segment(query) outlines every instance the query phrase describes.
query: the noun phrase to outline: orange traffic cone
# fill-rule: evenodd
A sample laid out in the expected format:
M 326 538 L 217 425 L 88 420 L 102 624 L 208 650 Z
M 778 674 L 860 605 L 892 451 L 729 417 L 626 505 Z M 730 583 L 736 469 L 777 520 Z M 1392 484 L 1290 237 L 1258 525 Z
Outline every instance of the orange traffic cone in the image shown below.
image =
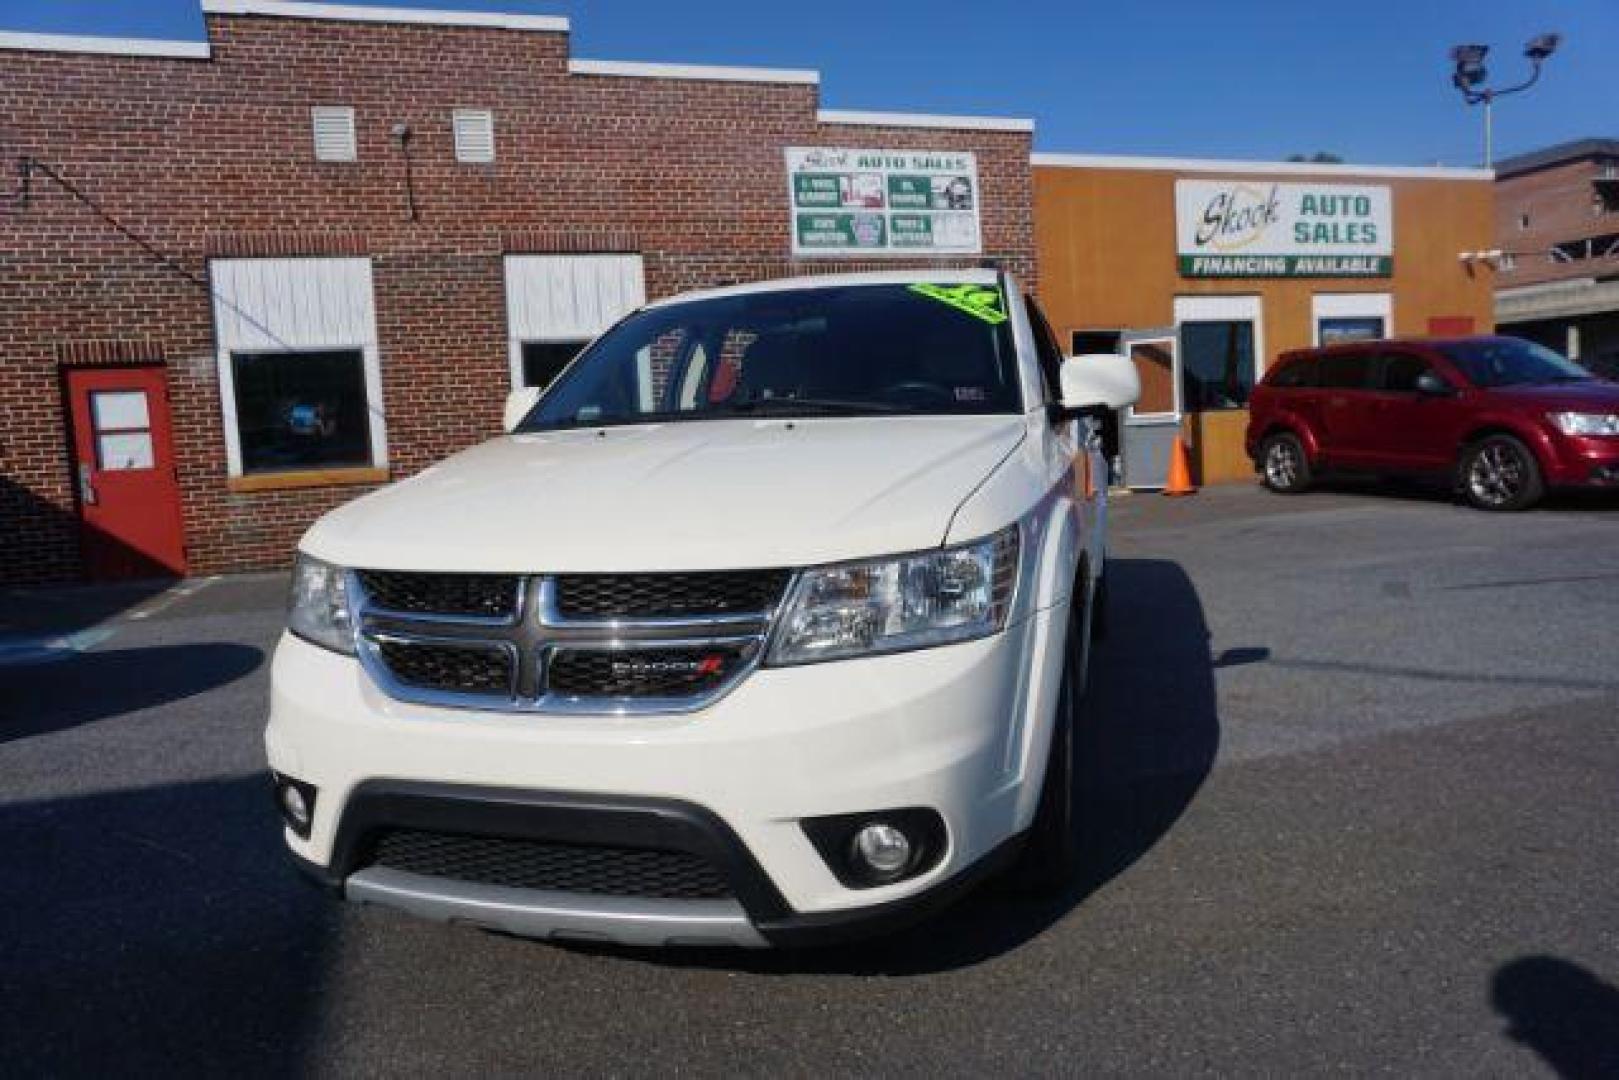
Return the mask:
M 1171 459 L 1168 481 L 1162 492 L 1165 496 L 1182 496 L 1194 494 L 1198 491 L 1191 481 L 1188 452 L 1183 439 L 1177 435 L 1174 443 Z

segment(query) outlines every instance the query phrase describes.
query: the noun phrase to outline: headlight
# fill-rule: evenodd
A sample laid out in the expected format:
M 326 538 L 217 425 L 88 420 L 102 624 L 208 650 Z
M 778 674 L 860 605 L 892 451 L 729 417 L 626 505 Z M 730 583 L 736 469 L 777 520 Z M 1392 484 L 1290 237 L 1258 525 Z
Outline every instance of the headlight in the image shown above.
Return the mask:
M 292 633 L 316 645 L 349 655 L 354 653 L 353 626 L 343 569 L 301 553 L 295 559 L 289 601 L 288 627 Z
M 1558 412 L 1549 414 L 1549 418 L 1564 434 L 1572 436 L 1619 436 L 1619 414 L 1607 413 Z
M 1020 536 L 1015 525 L 977 542 L 942 550 L 804 571 L 791 592 L 767 663 L 784 666 L 940 645 L 982 637 L 999 631 L 1005 624 L 1017 575 Z

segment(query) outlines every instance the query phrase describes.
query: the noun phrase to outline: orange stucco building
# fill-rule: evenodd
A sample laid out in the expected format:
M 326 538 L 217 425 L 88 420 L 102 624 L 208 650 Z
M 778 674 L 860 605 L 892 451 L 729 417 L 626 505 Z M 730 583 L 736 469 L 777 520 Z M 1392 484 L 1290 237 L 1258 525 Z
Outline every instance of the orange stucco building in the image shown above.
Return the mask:
M 1123 420 L 1120 452 L 1126 484 L 1142 488 L 1159 484 L 1175 434 L 1185 439 L 1201 482 L 1235 481 L 1252 475 L 1242 444 L 1248 392 L 1277 353 L 1314 344 L 1360 337 L 1445 335 L 1492 331 L 1494 263 L 1483 255 L 1494 243 L 1493 176 L 1486 170 L 1209 161 L 1037 153 L 1034 159 L 1034 211 L 1042 304 L 1065 345 L 1075 353 L 1123 350 L 1136 358 L 1143 377 L 1143 401 Z

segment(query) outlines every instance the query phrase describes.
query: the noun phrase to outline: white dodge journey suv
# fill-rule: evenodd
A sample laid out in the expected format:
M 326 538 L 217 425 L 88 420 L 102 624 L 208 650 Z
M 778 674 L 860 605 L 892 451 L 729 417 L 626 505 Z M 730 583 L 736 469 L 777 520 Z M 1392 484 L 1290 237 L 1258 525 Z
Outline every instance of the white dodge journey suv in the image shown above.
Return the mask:
M 517 391 L 507 406 L 507 434 L 324 516 L 299 543 L 287 630 L 275 654 L 267 748 L 288 843 L 302 868 L 353 900 L 524 935 L 641 944 L 797 944 L 890 928 L 933 908 L 988 872 L 1018 860 L 1030 877 L 1060 883 L 1073 868 L 1074 728 L 1094 613 L 1102 602 L 1106 484 L 1093 419 L 1136 398 L 1136 373 L 1122 357 L 1063 359 L 1041 314 L 1004 272 L 969 270 L 817 277 L 721 289 L 660 300 L 630 315 L 585 349 L 546 392 Z

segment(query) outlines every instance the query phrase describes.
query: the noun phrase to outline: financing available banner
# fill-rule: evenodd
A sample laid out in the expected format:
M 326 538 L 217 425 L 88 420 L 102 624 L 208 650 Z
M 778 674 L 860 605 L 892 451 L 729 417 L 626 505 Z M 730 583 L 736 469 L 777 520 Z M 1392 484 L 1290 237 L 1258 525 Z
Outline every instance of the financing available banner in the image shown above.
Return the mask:
M 1392 274 L 1393 230 L 1390 190 L 1387 186 L 1281 183 L 1251 180 L 1178 180 L 1176 184 L 1177 254 L 1180 275 L 1187 277 L 1385 277 Z
M 982 250 L 976 158 L 974 153 L 791 147 L 785 150 L 792 224 L 793 255 L 857 255 L 979 254 Z

